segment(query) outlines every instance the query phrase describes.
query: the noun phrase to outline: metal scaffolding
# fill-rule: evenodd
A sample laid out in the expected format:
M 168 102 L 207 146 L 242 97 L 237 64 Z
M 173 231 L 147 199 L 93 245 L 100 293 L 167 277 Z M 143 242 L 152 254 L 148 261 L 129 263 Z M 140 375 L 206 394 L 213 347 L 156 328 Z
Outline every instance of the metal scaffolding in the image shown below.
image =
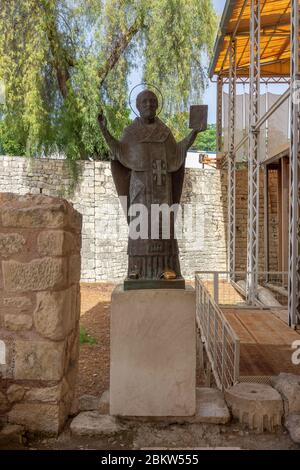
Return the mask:
M 220 76 L 218 76 L 217 85 L 217 114 L 216 135 L 216 141 L 217 153 L 221 153 L 223 148 L 222 135 L 222 125 L 223 109 L 222 105 L 223 83 L 223 78 Z
M 235 232 L 236 228 L 235 215 L 235 204 L 236 182 L 236 172 L 235 149 L 235 136 L 236 114 L 236 44 L 234 39 L 230 44 L 230 51 L 229 49 L 230 61 L 229 88 L 229 116 L 228 123 L 229 121 L 228 150 L 228 269 L 230 273 L 234 273 L 235 269 Z
M 259 129 L 256 128 L 260 115 L 259 109 L 260 97 L 260 0 L 250 0 L 251 9 L 250 20 L 250 85 L 249 96 L 250 100 L 249 133 L 249 148 L 248 171 L 248 204 L 247 237 L 247 299 L 249 303 L 253 303 L 256 297 L 257 289 L 259 244 L 259 147 Z
M 289 0 L 281 1 L 280 6 L 273 0 L 249 0 L 241 1 L 227 0 L 225 7 L 215 48 L 215 52 L 210 69 L 210 77 L 217 73 L 217 113 L 217 151 L 228 165 L 228 269 L 232 274 L 235 270 L 235 190 L 236 156 L 239 149 L 248 142 L 249 147 L 248 170 L 248 209 L 247 232 L 247 298 L 250 304 L 256 301 L 257 294 L 259 265 L 259 184 L 260 174 L 259 137 L 260 129 L 282 104 L 291 97 L 291 134 L 289 192 L 289 274 L 288 283 L 289 305 L 289 324 L 294 327 L 300 326 L 300 57 L 299 42 L 300 0 Z M 249 84 L 249 133 L 239 142 L 235 142 L 236 108 L 236 83 Z M 261 117 L 259 108 L 261 83 L 281 83 L 290 84 L 289 88 Z M 228 83 L 229 90 L 228 152 L 222 148 L 222 87 Z M 264 219 L 265 237 L 268 235 L 267 218 Z M 265 188 L 264 199 L 265 210 L 268 203 L 267 193 Z
M 300 252 L 299 248 L 300 240 L 300 218 L 299 214 L 300 202 L 300 138 L 299 134 L 300 130 L 299 102 L 300 98 L 299 93 L 300 86 L 299 53 L 299 22 L 300 18 L 299 11 L 299 0 L 292 0 L 291 19 L 292 28 L 291 29 L 291 78 L 292 85 L 291 114 L 291 138 L 290 161 L 290 197 L 289 248 L 289 280 L 288 284 L 289 296 L 289 325 L 294 326 L 300 324 Z

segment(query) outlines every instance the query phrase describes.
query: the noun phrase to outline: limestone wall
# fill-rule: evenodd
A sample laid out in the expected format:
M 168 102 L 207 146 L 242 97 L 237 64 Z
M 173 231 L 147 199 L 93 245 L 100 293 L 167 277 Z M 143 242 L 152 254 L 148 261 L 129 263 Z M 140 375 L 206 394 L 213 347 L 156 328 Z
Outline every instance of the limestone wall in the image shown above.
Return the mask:
M 61 199 L 41 195 L 31 196 L 19 196 L 2 192 L 0 196 L 0 377 L 0 420 L 25 426 L 27 430 L 57 433 L 62 427 L 68 415 L 73 398 L 77 369 L 79 346 L 80 293 L 79 286 L 80 273 L 81 215 L 68 203 Z
M 100 281 L 117 281 L 124 279 L 127 269 L 127 224 L 117 198 L 109 163 L 105 162 L 82 162 L 78 163 L 79 177 L 74 193 L 66 194 L 72 180 L 67 163 L 61 160 L 39 159 L 34 160 L 18 157 L 0 157 L 0 192 L 12 192 L 20 194 L 33 193 L 41 193 L 53 196 L 62 196 L 72 202 L 77 211 L 83 215 L 82 243 L 82 263 L 81 280 L 89 282 Z M 185 277 L 193 278 L 195 270 L 225 270 L 227 260 L 226 253 L 227 189 L 227 174 L 218 170 L 187 169 L 182 202 L 199 207 L 198 214 L 193 210 L 192 221 L 199 220 L 197 241 L 184 240 L 180 242 L 181 261 L 182 271 Z
M 71 202 L 83 217 L 82 240 L 82 261 L 81 280 L 89 282 L 100 281 L 119 281 L 125 277 L 127 265 L 127 225 L 117 197 L 108 162 L 82 162 L 78 164 L 79 178 L 74 190 L 69 196 L 68 190 L 72 182 L 70 171 L 64 160 L 37 159 L 33 160 L 20 157 L 0 157 L 0 193 L 9 191 L 20 194 L 33 193 L 41 193 L 53 196 L 62 196 Z M 182 202 L 198 206 L 200 224 L 197 228 L 199 244 L 191 243 L 187 240 L 179 242 L 182 271 L 185 277 L 193 278 L 195 270 L 227 270 L 227 171 L 219 170 L 186 169 Z M 247 217 L 247 170 L 237 171 L 236 230 L 236 270 L 246 271 Z M 277 177 L 275 172 L 270 171 L 270 194 L 269 201 L 270 217 L 269 242 L 270 248 L 270 269 L 276 271 L 278 267 Z M 260 201 L 260 269 L 264 271 L 263 220 L 263 190 L 261 189 Z M 261 188 L 263 187 L 263 179 L 261 175 Z

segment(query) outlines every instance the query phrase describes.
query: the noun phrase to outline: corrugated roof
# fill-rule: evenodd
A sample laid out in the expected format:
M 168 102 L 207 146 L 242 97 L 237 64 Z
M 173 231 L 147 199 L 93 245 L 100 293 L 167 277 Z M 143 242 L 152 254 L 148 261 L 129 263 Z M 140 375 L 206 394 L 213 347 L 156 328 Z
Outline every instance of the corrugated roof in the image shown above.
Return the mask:
M 261 0 L 261 76 L 290 76 L 290 34 L 291 12 L 291 0 Z M 250 0 L 227 0 L 224 10 L 215 46 L 214 54 L 210 69 L 210 77 L 216 74 L 228 75 L 229 63 L 229 55 L 227 52 L 232 35 L 236 30 L 237 64 L 237 76 L 249 76 L 250 52 L 250 39 L 249 35 L 250 27 Z

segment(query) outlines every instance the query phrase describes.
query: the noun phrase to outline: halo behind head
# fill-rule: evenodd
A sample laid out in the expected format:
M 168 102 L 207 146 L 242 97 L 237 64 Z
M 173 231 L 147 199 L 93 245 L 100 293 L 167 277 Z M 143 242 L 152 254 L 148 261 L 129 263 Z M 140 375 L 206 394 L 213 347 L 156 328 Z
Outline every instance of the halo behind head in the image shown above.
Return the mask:
M 143 92 L 150 92 L 154 94 L 157 100 L 158 104 L 158 110 L 156 114 L 159 115 L 161 112 L 163 108 L 163 98 L 162 94 L 159 89 L 159 88 L 154 85 L 144 82 L 140 84 L 139 84 L 132 88 L 132 89 L 129 96 L 129 104 L 132 111 L 136 116 L 140 116 L 134 108 L 132 104 L 134 97 L 136 97 L 135 101 L 137 102 L 138 99 Z M 138 90 L 139 86 L 143 89 L 138 93 L 139 94 L 133 93 Z M 160 99 L 158 97 L 159 95 Z

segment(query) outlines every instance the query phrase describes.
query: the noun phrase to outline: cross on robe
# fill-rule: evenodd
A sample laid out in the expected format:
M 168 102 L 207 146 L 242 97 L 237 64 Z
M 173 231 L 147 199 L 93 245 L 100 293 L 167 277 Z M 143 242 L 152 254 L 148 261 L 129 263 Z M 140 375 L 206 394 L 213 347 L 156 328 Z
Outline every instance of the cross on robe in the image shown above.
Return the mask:
M 163 182 L 162 176 L 167 174 L 166 170 L 162 167 L 165 166 L 161 164 L 165 163 L 161 160 L 155 160 L 154 163 L 153 171 L 153 175 L 156 177 L 155 179 L 157 183 L 157 186 L 162 186 Z

